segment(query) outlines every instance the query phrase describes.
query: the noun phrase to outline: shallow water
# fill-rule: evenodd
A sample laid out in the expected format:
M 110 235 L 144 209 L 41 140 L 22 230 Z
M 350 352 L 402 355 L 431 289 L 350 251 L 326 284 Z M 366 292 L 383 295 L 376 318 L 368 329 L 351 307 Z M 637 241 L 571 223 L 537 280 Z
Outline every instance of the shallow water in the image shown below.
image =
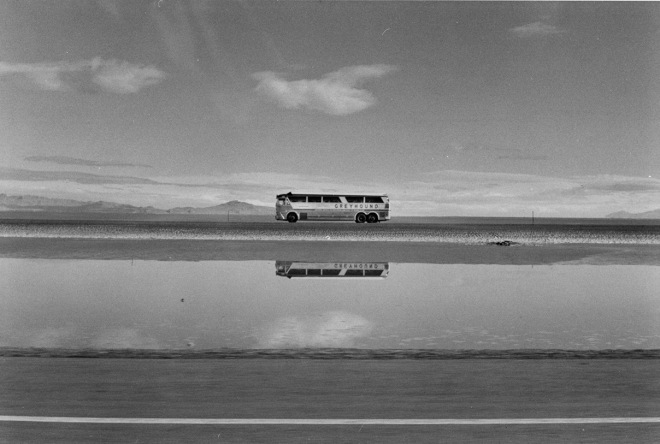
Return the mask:
M 402 348 L 407 349 L 647 349 L 660 348 L 660 299 L 656 298 L 660 283 L 660 268 L 653 266 L 597 265 L 505 265 L 433 264 L 337 261 L 300 264 L 299 270 L 341 270 L 340 276 L 281 277 L 289 261 L 192 261 L 27 259 L 1 258 L 0 267 L 0 347 L 90 348 L 95 349 L 131 348 L 138 349 L 303 348 L 352 347 L 366 349 Z M 379 270 L 381 277 L 347 276 L 347 270 Z

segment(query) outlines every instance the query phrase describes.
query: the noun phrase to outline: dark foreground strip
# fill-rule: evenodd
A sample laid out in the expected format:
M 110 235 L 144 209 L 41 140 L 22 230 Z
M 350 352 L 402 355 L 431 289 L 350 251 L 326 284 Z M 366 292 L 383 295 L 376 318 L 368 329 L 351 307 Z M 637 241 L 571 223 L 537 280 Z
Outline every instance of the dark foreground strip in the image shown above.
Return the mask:
M 528 425 L 551 424 L 614 424 L 637 423 L 660 423 L 660 417 L 618 417 L 596 418 L 525 418 L 451 419 L 311 419 L 293 418 L 289 419 L 273 418 L 106 418 L 84 417 L 54 417 L 32 416 L 0 416 L 0 422 L 37 422 L 60 423 L 113 424 L 177 424 L 200 425 L 409 425 Z
M 501 350 L 443 350 L 421 349 L 339 349 L 335 348 L 325 349 L 229 349 L 207 350 L 160 350 L 114 349 L 103 350 L 81 349 L 10 348 L 3 346 L 0 350 L 0 357 L 82 358 L 154 359 L 305 359 L 328 360 L 338 359 L 355 360 L 442 360 L 465 359 L 637 359 L 660 359 L 660 349 L 613 350 L 567 350 L 551 349 L 547 350 L 533 349 Z

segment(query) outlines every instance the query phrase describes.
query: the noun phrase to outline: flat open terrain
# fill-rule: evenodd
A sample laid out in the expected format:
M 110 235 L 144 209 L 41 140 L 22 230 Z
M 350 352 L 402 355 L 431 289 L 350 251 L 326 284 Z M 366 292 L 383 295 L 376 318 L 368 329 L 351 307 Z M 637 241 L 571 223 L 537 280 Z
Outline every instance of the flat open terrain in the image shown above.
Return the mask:
M 612 443 L 660 443 L 660 362 L 655 349 L 642 354 L 626 350 L 628 359 L 604 359 L 593 353 L 586 359 L 460 359 L 380 359 L 376 354 L 351 360 L 341 356 L 321 359 L 294 359 L 288 355 L 243 359 L 180 359 L 175 355 L 139 359 L 103 358 L 101 353 L 90 353 L 95 358 L 19 357 L 21 350 L 10 351 L 0 358 L 0 443 L 170 442 L 244 442 L 248 443 L 345 442 L 399 443 L 403 442 Z M 376 261 L 453 264 L 581 264 L 660 265 L 660 228 L 656 225 L 605 225 L 391 224 L 365 225 L 326 223 L 307 224 L 123 221 L 104 223 L 96 221 L 14 221 L 0 223 L 0 257 L 8 258 L 189 261 L 222 260 Z M 441 420 L 434 423 L 397 423 L 390 420 Z M 50 354 L 33 350 L 31 356 Z M 327 420 L 347 420 L 329 424 Z
M 91 221 L 16 221 L 0 222 L 0 257 L 58 259 L 95 259 L 192 260 L 340 260 L 433 263 L 527 264 L 573 263 L 598 264 L 660 264 L 660 225 L 560 225 L 442 224 L 393 224 L 361 225 L 346 223 L 262 223 L 158 222 L 130 221 L 106 223 Z
M 0 421 L 0 441 L 5 442 L 253 442 L 473 442 L 536 442 L 651 443 L 660 441 L 660 423 L 538 424 L 545 418 L 660 418 L 660 360 L 506 360 L 376 361 L 256 359 L 252 360 L 207 360 L 203 361 L 150 359 L 2 358 L 0 362 L 0 415 L 106 418 L 251 419 L 357 419 L 355 425 L 285 424 L 128 424 L 41 423 Z M 360 424 L 363 419 L 501 419 L 501 424 L 438 424 L 432 425 Z M 532 424 L 507 424 L 507 420 L 530 419 Z
M 481 245 L 489 242 L 508 241 L 532 245 L 541 244 L 660 244 L 660 224 L 611 225 L 593 224 L 576 225 L 572 224 L 486 224 L 392 223 L 364 224 L 327 222 L 287 223 L 257 223 L 138 221 L 104 221 L 64 220 L 53 221 L 45 220 L 5 220 L 0 223 L 0 237 L 80 238 L 93 239 L 162 239 L 209 240 L 252 240 L 267 241 L 272 240 L 379 241 L 430 242 L 472 244 Z

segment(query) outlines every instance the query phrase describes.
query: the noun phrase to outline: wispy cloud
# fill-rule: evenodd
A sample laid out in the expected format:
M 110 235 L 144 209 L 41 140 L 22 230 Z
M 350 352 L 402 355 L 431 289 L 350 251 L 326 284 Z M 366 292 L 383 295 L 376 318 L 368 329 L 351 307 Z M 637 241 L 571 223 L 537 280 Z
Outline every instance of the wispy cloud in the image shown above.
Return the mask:
M 451 149 L 454 153 L 471 155 L 471 154 L 494 157 L 498 159 L 530 161 L 540 161 L 547 160 L 549 156 L 532 154 L 516 148 L 504 148 L 468 142 L 469 143 L 455 143 L 451 145 Z
M 533 161 L 543 161 L 548 160 L 548 155 L 540 155 L 528 154 L 524 153 L 519 150 L 513 150 L 509 153 L 500 155 L 496 158 L 501 159 L 510 160 Z
M 0 62 L 0 76 L 23 76 L 41 89 L 49 91 L 106 92 L 120 94 L 126 94 L 135 93 L 145 87 L 159 83 L 167 76 L 164 72 L 153 66 L 141 65 L 113 59 L 109 60 L 96 58 L 86 61 L 49 63 L 15 64 Z
M 465 172 L 461 171 L 439 171 L 421 175 L 417 181 L 409 183 L 409 195 L 421 202 L 426 202 L 425 206 L 437 214 L 476 216 L 482 215 L 497 216 L 525 216 L 533 210 L 538 214 L 549 217 L 601 217 L 620 209 L 644 211 L 654 208 L 654 203 L 660 200 L 660 179 L 606 175 L 590 176 L 578 176 L 563 178 L 522 174 Z M 402 210 L 412 207 L 402 198 Z
M 552 25 L 551 25 L 539 21 L 512 28 L 508 31 L 520 38 L 526 38 L 543 37 L 553 35 L 563 34 L 567 31 Z
M 103 161 L 96 161 L 71 157 L 65 156 L 29 156 L 24 158 L 24 160 L 32 162 L 40 162 L 53 163 L 63 165 L 75 165 L 97 167 L 134 167 L 153 168 L 149 165 Z
M 158 182 L 143 178 L 127 176 L 100 175 L 70 171 L 40 171 L 9 168 L 0 168 L 0 181 L 18 181 L 37 182 L 54 181 L 73 182 L 81 184 L 157 184 Z
M 367 109 L 376 103 L 376 99 L 369 91 L 358 88 L 364 81 L 381 77 L 395 70 L 396 67 L 389 65 L 362 65 L 347 67 L 327 74 L 319 79 L 307 79 L 288 81 L 281 74 L 269 71 L 255 73 L 252 77 L 259 82 L 256 91 L 272 99 L 282 107 L 288 109 L 311 109 L 334 115 L 347 115 Z

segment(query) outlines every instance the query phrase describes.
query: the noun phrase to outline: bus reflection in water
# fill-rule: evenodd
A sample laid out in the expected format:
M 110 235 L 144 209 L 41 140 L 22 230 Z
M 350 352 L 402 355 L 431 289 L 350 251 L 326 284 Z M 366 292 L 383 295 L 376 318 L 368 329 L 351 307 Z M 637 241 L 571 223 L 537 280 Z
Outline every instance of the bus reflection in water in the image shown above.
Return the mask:
M 276 275 L 291 278 L 303 277 L 309 278 L 384 278 L 388 276 L 389 270 L 389 262 L 307 262 L 285 261 L 276 261 Z

